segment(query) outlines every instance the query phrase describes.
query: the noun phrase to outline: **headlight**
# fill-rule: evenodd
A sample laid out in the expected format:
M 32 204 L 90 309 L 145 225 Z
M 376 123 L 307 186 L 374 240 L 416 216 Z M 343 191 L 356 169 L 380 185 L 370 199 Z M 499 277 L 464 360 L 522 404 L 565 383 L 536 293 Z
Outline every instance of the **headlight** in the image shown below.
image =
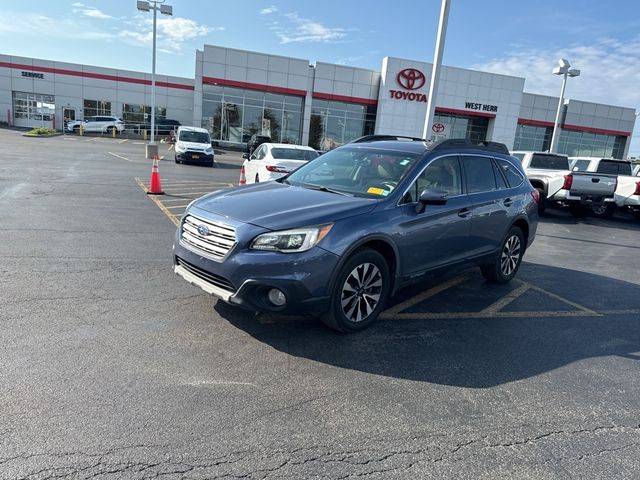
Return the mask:
M 175 151 L 181 153 L 186 151 L 186 147 L 182 145 L 178 144 L 175 147 Z
M 204 152 L 208 155 L 212 155 L 213 153 L 213 148 L 209 147 L 210 148 L 206 148 Z
M 257 236 L 253 241 L 250 247 L 251 249 L 260 250 L 277 251 L 285 253 L 290 253 L 307 251 L 320 242 L 329 232 L 333 225 L 331 224 L 322 226 L 308 227 L 267 233 Z

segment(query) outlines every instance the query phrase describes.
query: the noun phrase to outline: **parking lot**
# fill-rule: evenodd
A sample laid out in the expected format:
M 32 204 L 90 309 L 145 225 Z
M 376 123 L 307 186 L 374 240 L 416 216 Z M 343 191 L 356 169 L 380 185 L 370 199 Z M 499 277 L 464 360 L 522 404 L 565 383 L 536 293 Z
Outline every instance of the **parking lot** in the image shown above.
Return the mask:
M 221 303 L 172 274 L 171 242 L 185 205 L 204 193 L 238 184 L 241 153 L 217 150 L 218 168 L 174 164 L 170 145 L 161 143 L 159 167 L 165 196 L 146 195 L 152 163 L 144 157 L 144 142 L 129 139 L 68 136 L 29 139 L 12 130 L 0 130 L 0 257 L 2 261 L 0 388 L 0 478 L 7 478 L 307 478 L 635 478 L 640 464 L 640 222 L 622 213 L 611 219 L 575 218 L 562 210 L 550 210 L 540 223 L 536 240 L 526 256 L 515 282 L 500 286 L 486 284 L 477 270 L 452 271 L 397 293 L 377 323 L 362 333 L 340 336 L 311 317 L 256 316 Z

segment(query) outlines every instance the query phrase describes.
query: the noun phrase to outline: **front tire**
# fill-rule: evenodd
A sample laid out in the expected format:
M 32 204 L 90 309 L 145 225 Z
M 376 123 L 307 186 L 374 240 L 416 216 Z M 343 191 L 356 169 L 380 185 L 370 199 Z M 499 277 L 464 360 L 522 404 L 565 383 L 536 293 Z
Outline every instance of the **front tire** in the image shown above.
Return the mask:
M 358 331 L 367 327 L 374 322 L 382 311 L 390 292 L 391 282 L 391 277 L 387 263 L 383 256 L 375 250 L 366 248 L 355 252 L 340 269 L 331 293 L 330 308 L 321 318 L 326 325 L 335 330 L 345 333 Z
M 255 183 L 259 183 L 260 182 L 259 175 L 260 174 L 256 174 L 254 181 Z
M 509 231 L 502 244 L 499 252 L 494 263 L 490 265 L 485 265 L 481 266 L 481 270 L 482 274 L 487 281 L 500 284 L 508 283 L 516 274 L 519 269 L 525 249 L 525 244 L 523 232 L 519 227 L 513 226 Z

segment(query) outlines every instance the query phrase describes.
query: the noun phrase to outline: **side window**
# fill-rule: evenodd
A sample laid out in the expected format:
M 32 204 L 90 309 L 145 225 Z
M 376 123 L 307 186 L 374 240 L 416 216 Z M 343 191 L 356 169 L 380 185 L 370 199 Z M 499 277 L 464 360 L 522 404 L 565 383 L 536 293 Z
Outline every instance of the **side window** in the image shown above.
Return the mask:
M 264 157 L 264 146 L 260 145 L 262 146 L 257 147 L 256 149 L 251 156 L 252 159 L 260 159 Z
M 457 156 L 440 157 L 427 165 L 427 166 L 412 185 L 404 199 L 404 203 L 412 203 L 417 201 L 421 193 L 427 189 L 442 190 L 447 192 L 449 196 L 453 196 L 462 194 L 462 176 L 459 162 Z
M 474 156 L 462 156 L 467 182 L 467 191 L 469 194 L 481 192 L 493 191 L 497 189 L 496 181 L 494 173 L 494 168 L 490 157 Z
M 494 171 L 494 175 L 496 183 L 498 190 L 503 190 L 508 188 L 507 184 L 496 163 L 495 162 L 495 158 L 493 163 Z
M 512 188 L 519 186 L 524 180 L 524 178 L 520 172 L 511 164 L 507 161 L 499 159 L 496 159 L 497 164 L 505 177 L 509 187 Z

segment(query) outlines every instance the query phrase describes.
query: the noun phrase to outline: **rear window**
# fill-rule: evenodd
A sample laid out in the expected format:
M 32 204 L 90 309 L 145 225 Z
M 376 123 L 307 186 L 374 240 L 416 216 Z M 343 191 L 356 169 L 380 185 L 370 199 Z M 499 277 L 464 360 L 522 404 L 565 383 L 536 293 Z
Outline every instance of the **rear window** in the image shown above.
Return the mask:
M 557 170 L 569 170 L 569 162 L 568 157 L 564 156 L 545 154 L 533 154 L 530 164 L 530 168 L 544 169 Z
M 506 179 L 508 184 L 511 188 L 519 186 L 524 180 L 524 178 L 518 170 L 511 164 L 507 161 L 500 159 L 496 159 L 501 171 Z
M 317 152 L 309 150 L 300 149 L 282 148 L 274 148 L 271 150 L 271 154 L 274 159 L 291 160 L 300 160 L 309 161 L 314 159 L 318 157 Z
M 631 165 L 629 162 L 625 162 L 609 160 L 601 160 L 596 171 L 598 173 L 608 174 L 623 175 L 632 175 Z
M 517 158 L 521 163 L 524 158 L 525 155 L 521 153 L 515 153 L 511 155 L 516 158 Z
M 179 137 L 180 141 L 196 143 L 210 143 L 209 135 L 203 132 L 189 131 L 181 131 Z
M 576 160 L 574 164 L 573 165 L 573 170 L 582 171 L 586 171 L 591 163 L 590 160 Z

